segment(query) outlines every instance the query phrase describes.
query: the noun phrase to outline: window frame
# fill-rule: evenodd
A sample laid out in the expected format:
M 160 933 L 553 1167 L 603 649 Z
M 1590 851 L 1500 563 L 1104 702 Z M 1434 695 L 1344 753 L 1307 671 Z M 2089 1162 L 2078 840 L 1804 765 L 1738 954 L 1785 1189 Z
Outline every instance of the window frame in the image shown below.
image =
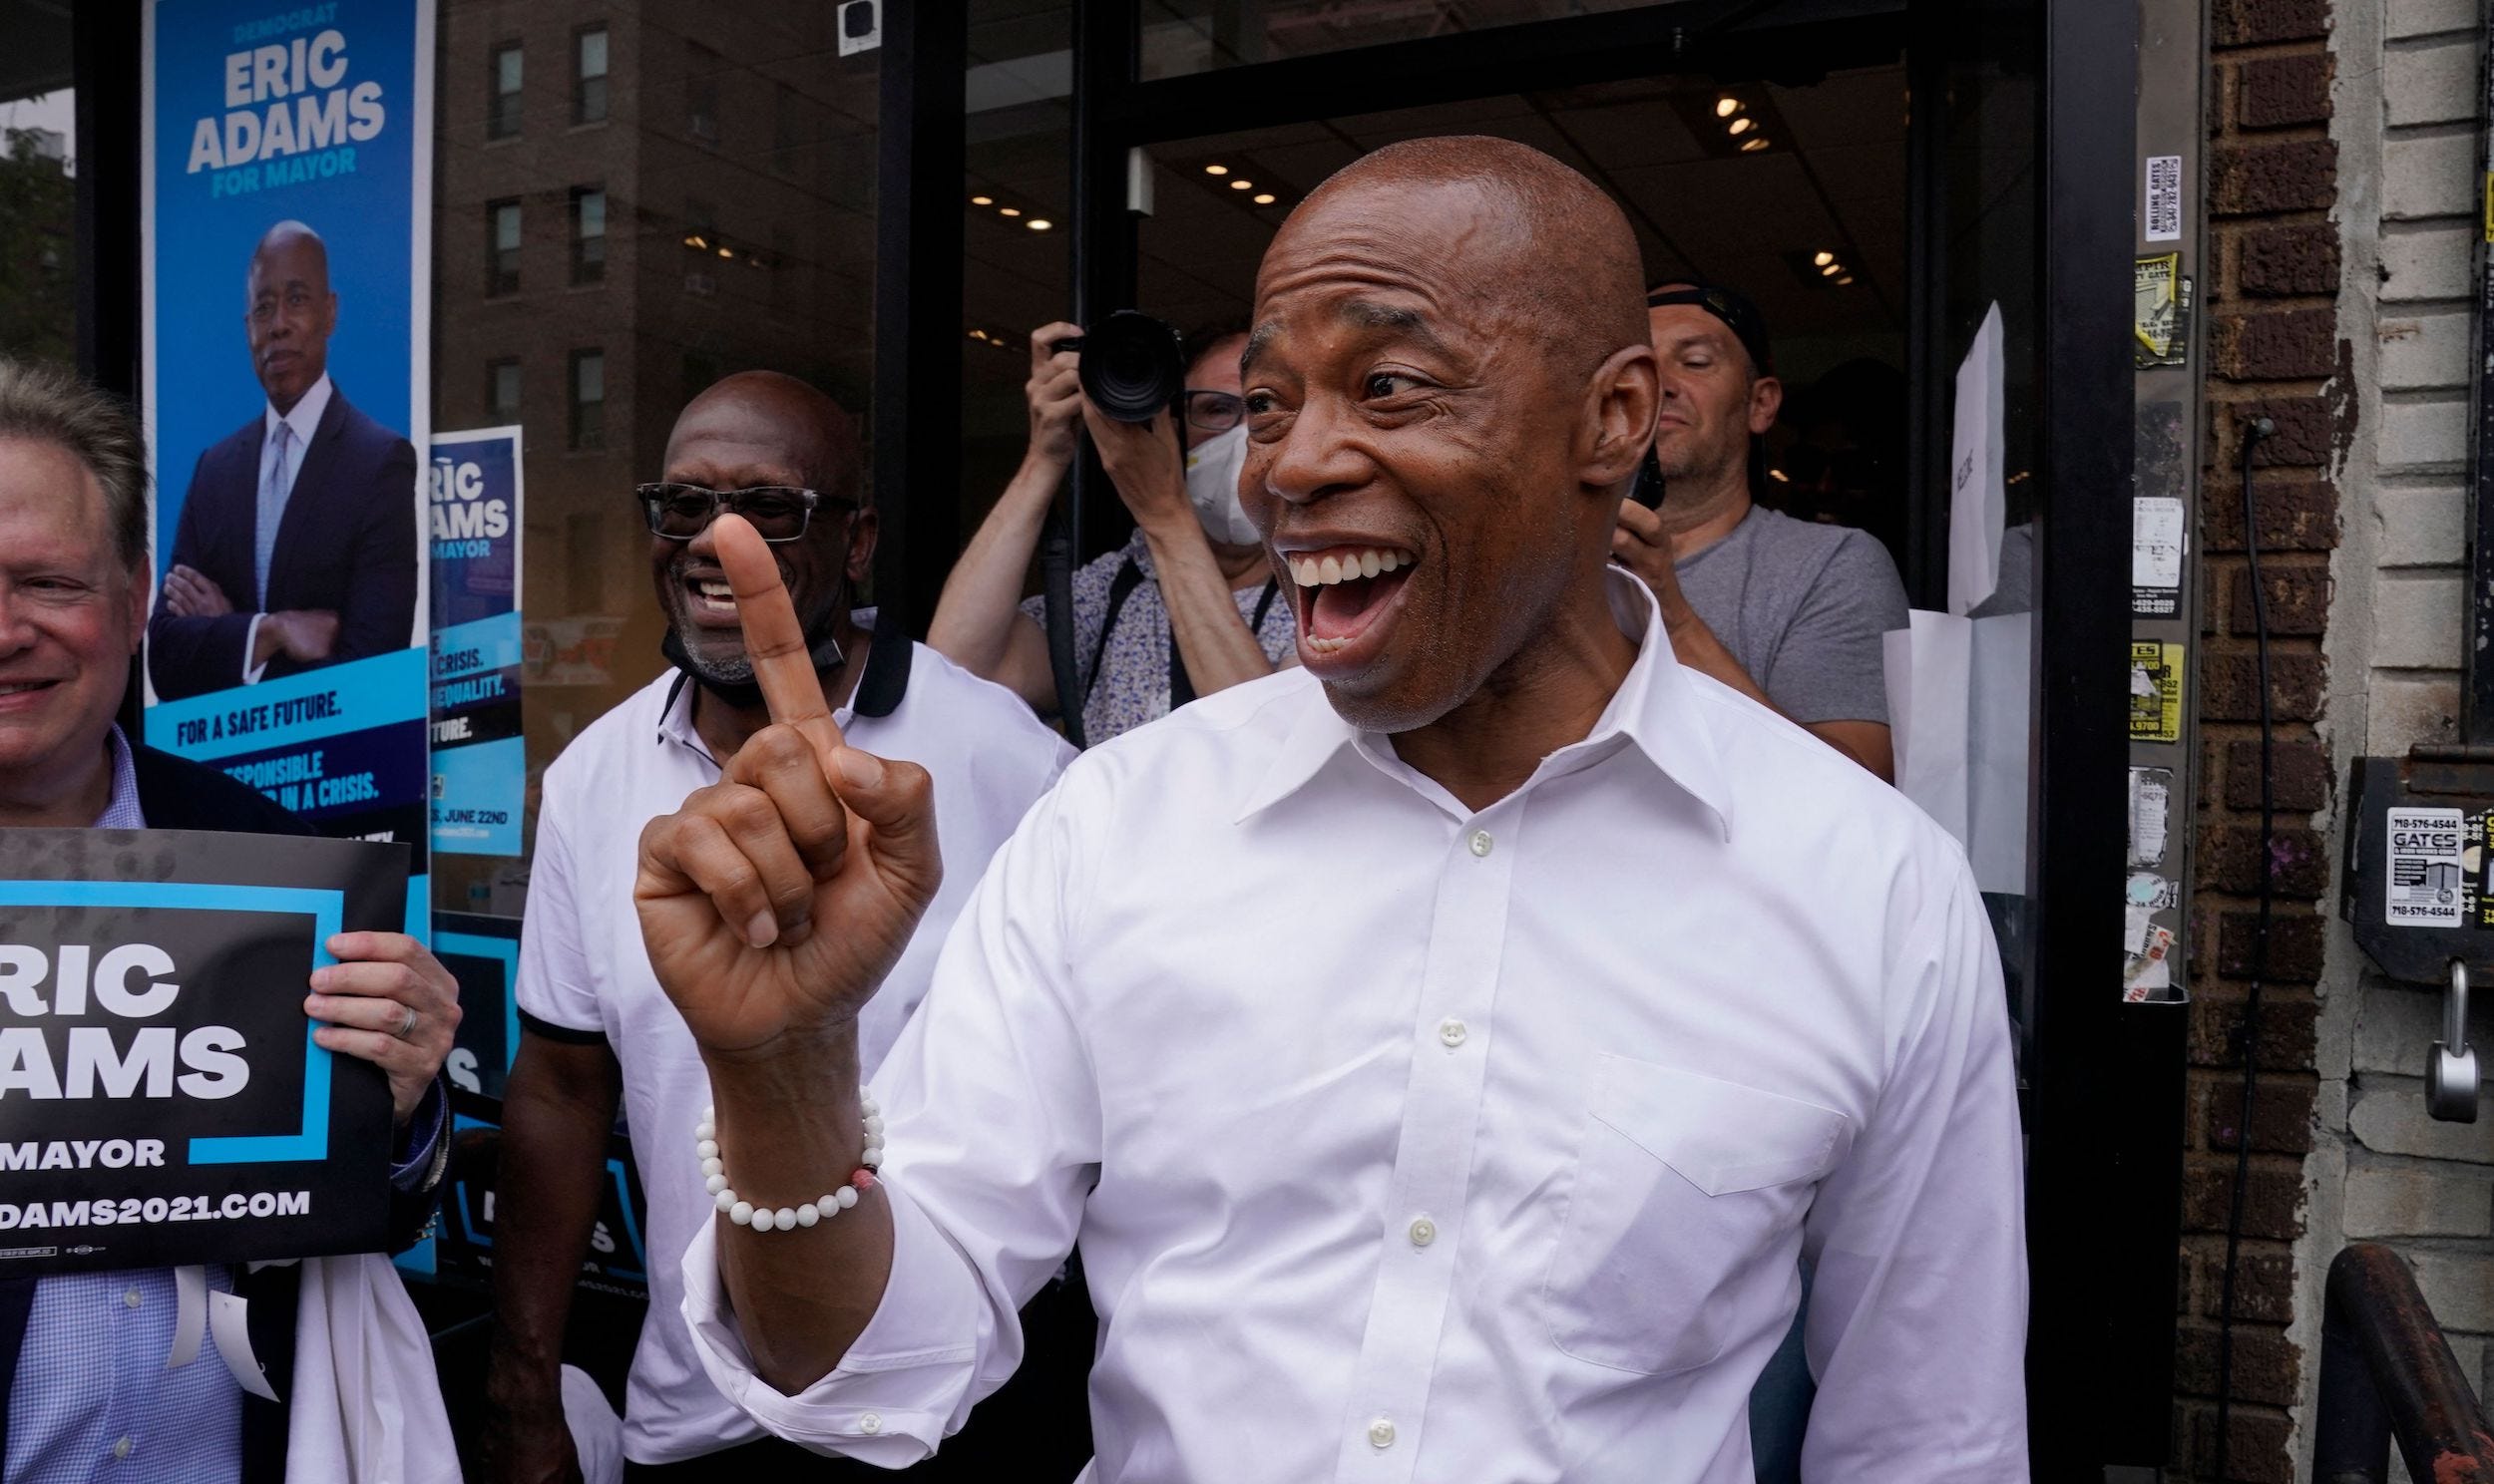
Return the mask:
M 613 41 L 611 27 L 602 23 L 577 28 L 572 34 L 572 126 L 578 128 L 605 124 L 611 116 L 611 79 L 613 68 Z M 602 53 L 598 71 L 592 75 L 587 69 L 587 48 L 592 37 L 600 39 Z

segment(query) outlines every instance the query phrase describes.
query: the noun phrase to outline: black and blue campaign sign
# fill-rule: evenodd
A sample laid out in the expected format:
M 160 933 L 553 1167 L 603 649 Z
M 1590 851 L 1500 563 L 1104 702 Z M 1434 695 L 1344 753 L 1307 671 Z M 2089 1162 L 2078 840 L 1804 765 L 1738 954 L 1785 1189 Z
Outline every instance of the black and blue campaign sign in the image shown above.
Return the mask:
M 283 7 L 232 0 L 151 0 L 142 7 L 142 262 L 144 403 L 151 410 L 155 578 L 146 642 L 147 741 L 249 782 L 332 838 L 402 841 L 415 853 L 409 929 L 422 933 L 427 904 L 426 502 L 419 453 L 429 439 L 433 0 L 319 0 Z
M 443 1070 L 454 1089 L 499 1099 L 520 1041 L 519 1010 L 515 992 L 521 928 L 521 920 L 468 914 L 435 913 L 432 945 L 436 956 L 457 979 L 462 1013 L 453 1051 Z
M 447 1193 L 433 1271 L 437 1278 L 483 1286 L 491 1283 L 498 1202 L 502 1107 L 498 1100 L 454 1090 L 451 1101 L 455 1129 Z M 620 1132 L 610 1136 L 599 1209 L 578 1283 L 581 1288 L 622 1298 L 646 1300 L 647 1265 L 645 1206 L 628 1140 Z
M 340 930 L 396 928 L 404 920 L 405 848 L 308 838 L 156 831 L 0 830 L 0 1278 L 84 1270 L 289 1258 L 376 1250 L 385 1244 L 392 1132 L 388 1082 L 376 1067 L 317 1047 L 303 1005 L 311 970 L 333 962 L 326 940 Z
M 446 854 L 520 856 L 527 767 L 522 728 L 521 556 L 522 429 L 506 427 L 434 436 L 429 483 L 433 631 L 430 663 L 432 744 L 431 829 L 433 848 Z

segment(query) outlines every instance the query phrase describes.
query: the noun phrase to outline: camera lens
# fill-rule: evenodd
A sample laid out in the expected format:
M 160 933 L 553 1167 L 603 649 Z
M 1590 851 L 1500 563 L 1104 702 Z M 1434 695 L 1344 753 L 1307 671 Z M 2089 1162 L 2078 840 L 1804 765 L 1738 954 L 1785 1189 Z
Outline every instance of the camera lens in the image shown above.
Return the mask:
M 1146 423 L 1174 402 L 1184 389 L 1185 356 L 1178 332 L 1160 320 L 1135 310 L 1120 310 L 1084 331 L 1079 376 L 1084 393 L 1102 414 L 1121 422 Z

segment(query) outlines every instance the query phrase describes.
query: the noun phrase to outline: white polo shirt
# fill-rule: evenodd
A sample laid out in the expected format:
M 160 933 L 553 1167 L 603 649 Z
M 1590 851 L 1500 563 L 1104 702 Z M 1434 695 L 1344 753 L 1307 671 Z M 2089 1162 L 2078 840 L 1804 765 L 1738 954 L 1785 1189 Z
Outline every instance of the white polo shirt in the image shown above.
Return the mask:
M 648 967 L 632 897 L 639 833 L 650 818 L 676 810 L 689 793 L 718 781 L 719 770 L 692 724 L 692 687 L 669 671 L 586 729 L 547 770 L 517 983 L 520 1009 L 540 1034 L 603 1037 L 621 1059 L 627 1124 L 647 1197 L 650 1308 L 628 1376 L 624 1452 L 639 1463 L 674 1463 L 757 1437 L 763 1430 L 723 1398 L 704 1373 L 679 1315 L 681 1255 L 712 1214 L 688 1133 L 710 1096 L 693 1039 Z M 913 940 L 861 1018 L 861 1053 L 868 1068 L 880 1061 L 925 993 L 947 931 L 993 855 L 1074 754 L 1016 696 L 910 641 L 898 625 L 876 635 L 852 704 L 835 713 L 849 743 L 879 756 L 916 762 L 933 776 L 945 872 L 943 885 Z

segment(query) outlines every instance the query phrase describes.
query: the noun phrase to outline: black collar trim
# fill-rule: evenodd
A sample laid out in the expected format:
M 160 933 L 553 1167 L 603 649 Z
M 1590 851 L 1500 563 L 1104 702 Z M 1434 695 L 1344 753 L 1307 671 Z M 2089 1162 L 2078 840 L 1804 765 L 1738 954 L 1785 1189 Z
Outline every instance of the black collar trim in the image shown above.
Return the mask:
M 915 643 L 899 622 L 880 614 L 871 634 L 866 665 L 852 702 L 854 715 L 880 719 L 890 716 L 904 699 L 914 664 Z M 661 718 L 671 714 L 692 677 L 679 669 L 661 707 Z M 658 738 L 664 741 L 663 723 Z
M 914 661 L 914 642 L 896 614 L 879 613 L 871 636 L 868 657 L 853 699 L 854 715 L 883 719 L 893 713 L 905 697 Z

